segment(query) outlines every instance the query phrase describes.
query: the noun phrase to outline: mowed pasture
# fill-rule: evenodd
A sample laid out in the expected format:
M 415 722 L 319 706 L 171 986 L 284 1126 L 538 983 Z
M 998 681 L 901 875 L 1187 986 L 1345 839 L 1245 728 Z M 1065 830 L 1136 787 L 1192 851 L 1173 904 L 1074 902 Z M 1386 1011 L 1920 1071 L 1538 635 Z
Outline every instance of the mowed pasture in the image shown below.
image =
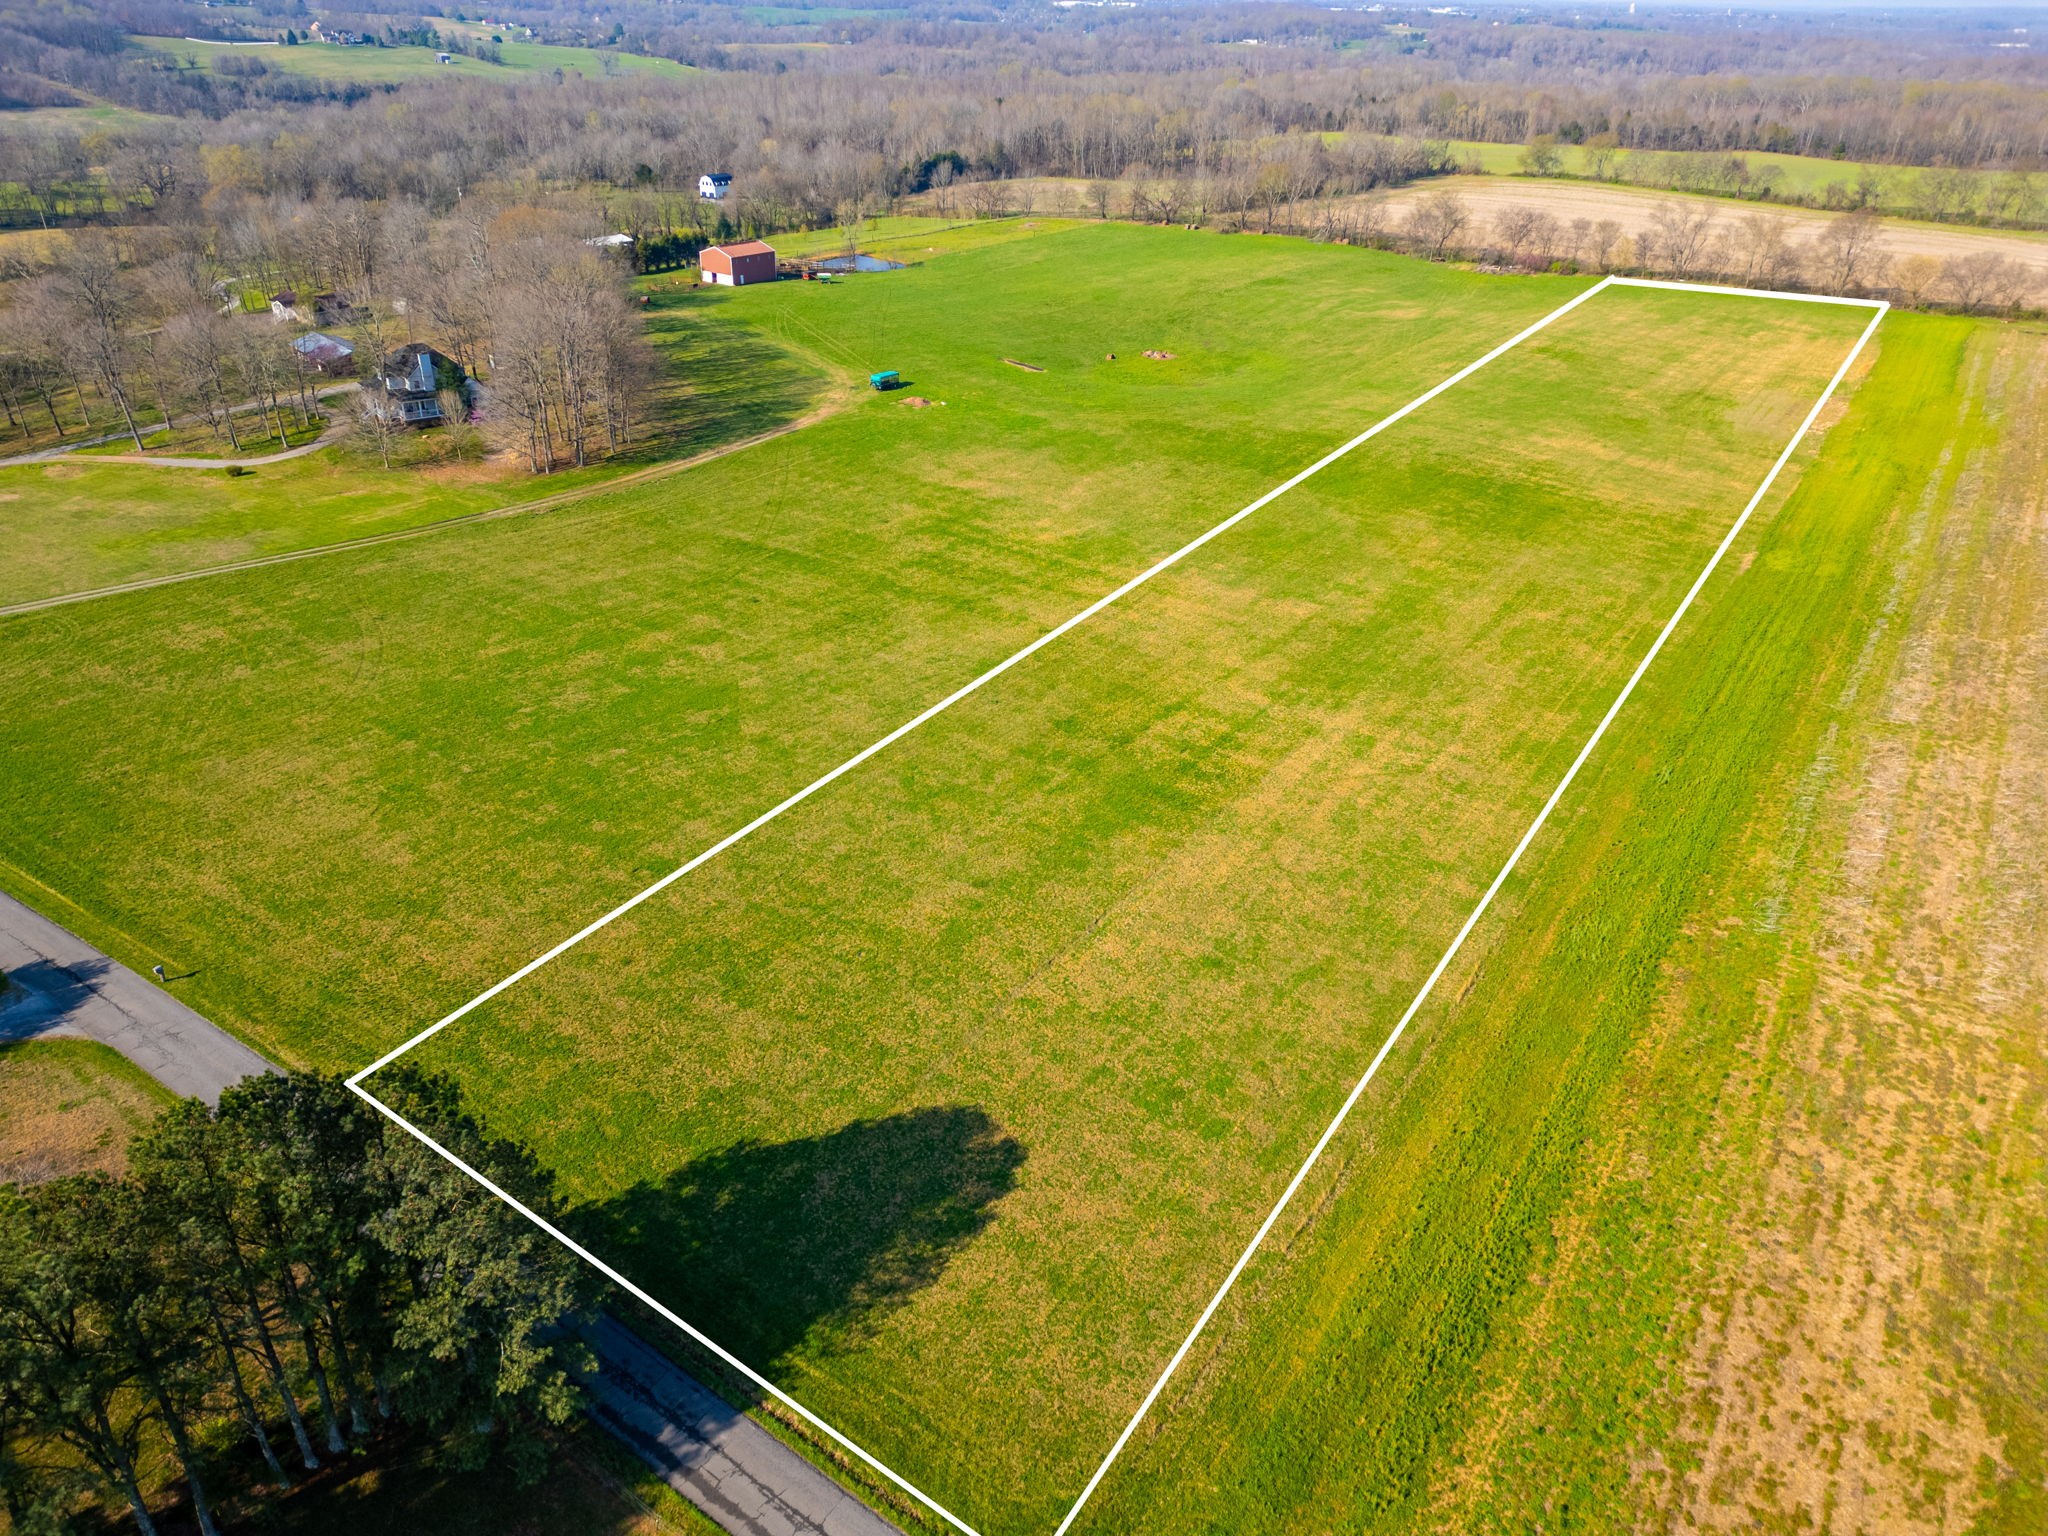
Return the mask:
M 415 1054 L 457 1075 L 497 1129 L 527 1137 L 564 1178 L 579 1229 L 625 1269 L 986 1531 L 1052 1524 L 1852 340 L 1863 313 L 1748 299 L 1612 290 Z M 286 1061 L 354 1068 L 1584 287 L 1580 280 L 1493 278 L 1295 242 L 1093 225 L 988 247 L 887 276 L 734 295 L 750 326 L 845 369 L 900 368 L 925 407 L 877 396 L 792 438 L 550 515 L 8 620 L 4 857 L 23 892 L 129 961 L 192 968 L 191 1000 Z
M 419 1049 L 416 1064 L 455 1073 L 497 1124 L 535 1142 L 564 1175 L 586 1242 L 983 1530 L 1039 1531 L 1053 1524 L 1411 993 L 1847 347 L 1866 313 L 1622 291 L 1609 293 L 818 797 Z
M 1892 314 L 1871 367 L 1787 502 L 1743 545 L 1741 573 L 1708 588 L 1684 642 L 1665 654 L 1595 757 L 1536 877 L 1510 891 L 1347 1132 L 1186 1368 L 1184 1383 L 1102 1493 L 1095 1531 L 1448 1532 L 1843 1529 L 2033 1533 L 2043 1528 L 2048 1409 L 2042 1023 L 2048 976 L 2040 943 L 2044 586 L 2037 557 L 2048 393 L 2048 332 L 2034 326 Z

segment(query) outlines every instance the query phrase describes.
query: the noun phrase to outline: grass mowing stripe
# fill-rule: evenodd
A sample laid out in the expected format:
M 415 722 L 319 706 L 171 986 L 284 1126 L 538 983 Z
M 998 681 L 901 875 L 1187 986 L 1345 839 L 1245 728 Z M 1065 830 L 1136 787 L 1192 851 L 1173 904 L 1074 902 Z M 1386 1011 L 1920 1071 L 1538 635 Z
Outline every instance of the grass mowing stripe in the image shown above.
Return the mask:
M 1243 521 L 1590 299 L 1615 279 L 1608 278 L 1587 289 L 1215 525 L 819 777 L 421 1031 L 349 1078 L 352 1087 L 495 997 L 890 746 Z
M 1628 679 L 1446 948 L 1276 1202 L 1223 1280 L 1057 1528 L 1054 1536 L 1064 1536 L 1212 1319 L 1345 1122 L 1374 1077 L 1552 813 L 1636 687 L 1876 331 L 1889 307 L 1879 302 L 1869 322 Z M 1702 287 L 1696 291 L 1753 296 L 1749 290 Z M 1683 291 L 1694 285 L 1631 283 Z

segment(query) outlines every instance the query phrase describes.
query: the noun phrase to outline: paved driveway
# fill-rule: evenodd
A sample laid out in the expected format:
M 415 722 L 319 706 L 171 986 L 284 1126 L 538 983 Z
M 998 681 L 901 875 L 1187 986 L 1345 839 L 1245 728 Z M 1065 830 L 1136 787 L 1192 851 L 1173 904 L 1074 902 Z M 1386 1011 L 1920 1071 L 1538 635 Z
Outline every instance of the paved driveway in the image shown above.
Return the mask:
M 0 893 L 0 967 L 11 985 L 0 999 L 0 1042 L 53 1037 L 88 1038 L 112 1047 L 179 1095 L 216 1103 L 222 1090 L 245 1078 L 274 1070 L 265 1059 L 152 982 L 125 967 L 5 893 Z

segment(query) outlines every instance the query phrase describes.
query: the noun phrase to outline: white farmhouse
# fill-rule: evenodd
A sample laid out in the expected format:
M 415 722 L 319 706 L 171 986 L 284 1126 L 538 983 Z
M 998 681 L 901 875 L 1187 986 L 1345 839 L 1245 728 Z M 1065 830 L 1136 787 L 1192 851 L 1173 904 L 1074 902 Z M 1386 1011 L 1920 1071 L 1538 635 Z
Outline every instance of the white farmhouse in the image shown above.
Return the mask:
M 733 179 L 729 173 L 706 173 L 699 176 L 699 193 L 700 199 L 712 201 L 721 201 L 727 196 Z

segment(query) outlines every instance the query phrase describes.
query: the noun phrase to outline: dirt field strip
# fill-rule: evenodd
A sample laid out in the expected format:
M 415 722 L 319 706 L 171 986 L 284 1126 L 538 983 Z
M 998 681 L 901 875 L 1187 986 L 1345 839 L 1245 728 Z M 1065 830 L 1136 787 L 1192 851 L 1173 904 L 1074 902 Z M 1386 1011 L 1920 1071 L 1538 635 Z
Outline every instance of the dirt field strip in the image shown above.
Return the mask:
M 302 549 L 48 597 L 0 607 L 1 618 L 107 597 L 402 541 L 476 523 L 555 510 L 596 495 L 672 475 L 814 425 L 838 409 L 828 405 L 771 430 L 682 459 L 654 465 L 567 492 L 465 514 L 412 527 Z M 149 460 L 131 456 L 104 456 L 122 462 L 147 462 L 177 468 L 177 461 Z M 310 447 L 275 456 L 285 458 L 312 451 Z

